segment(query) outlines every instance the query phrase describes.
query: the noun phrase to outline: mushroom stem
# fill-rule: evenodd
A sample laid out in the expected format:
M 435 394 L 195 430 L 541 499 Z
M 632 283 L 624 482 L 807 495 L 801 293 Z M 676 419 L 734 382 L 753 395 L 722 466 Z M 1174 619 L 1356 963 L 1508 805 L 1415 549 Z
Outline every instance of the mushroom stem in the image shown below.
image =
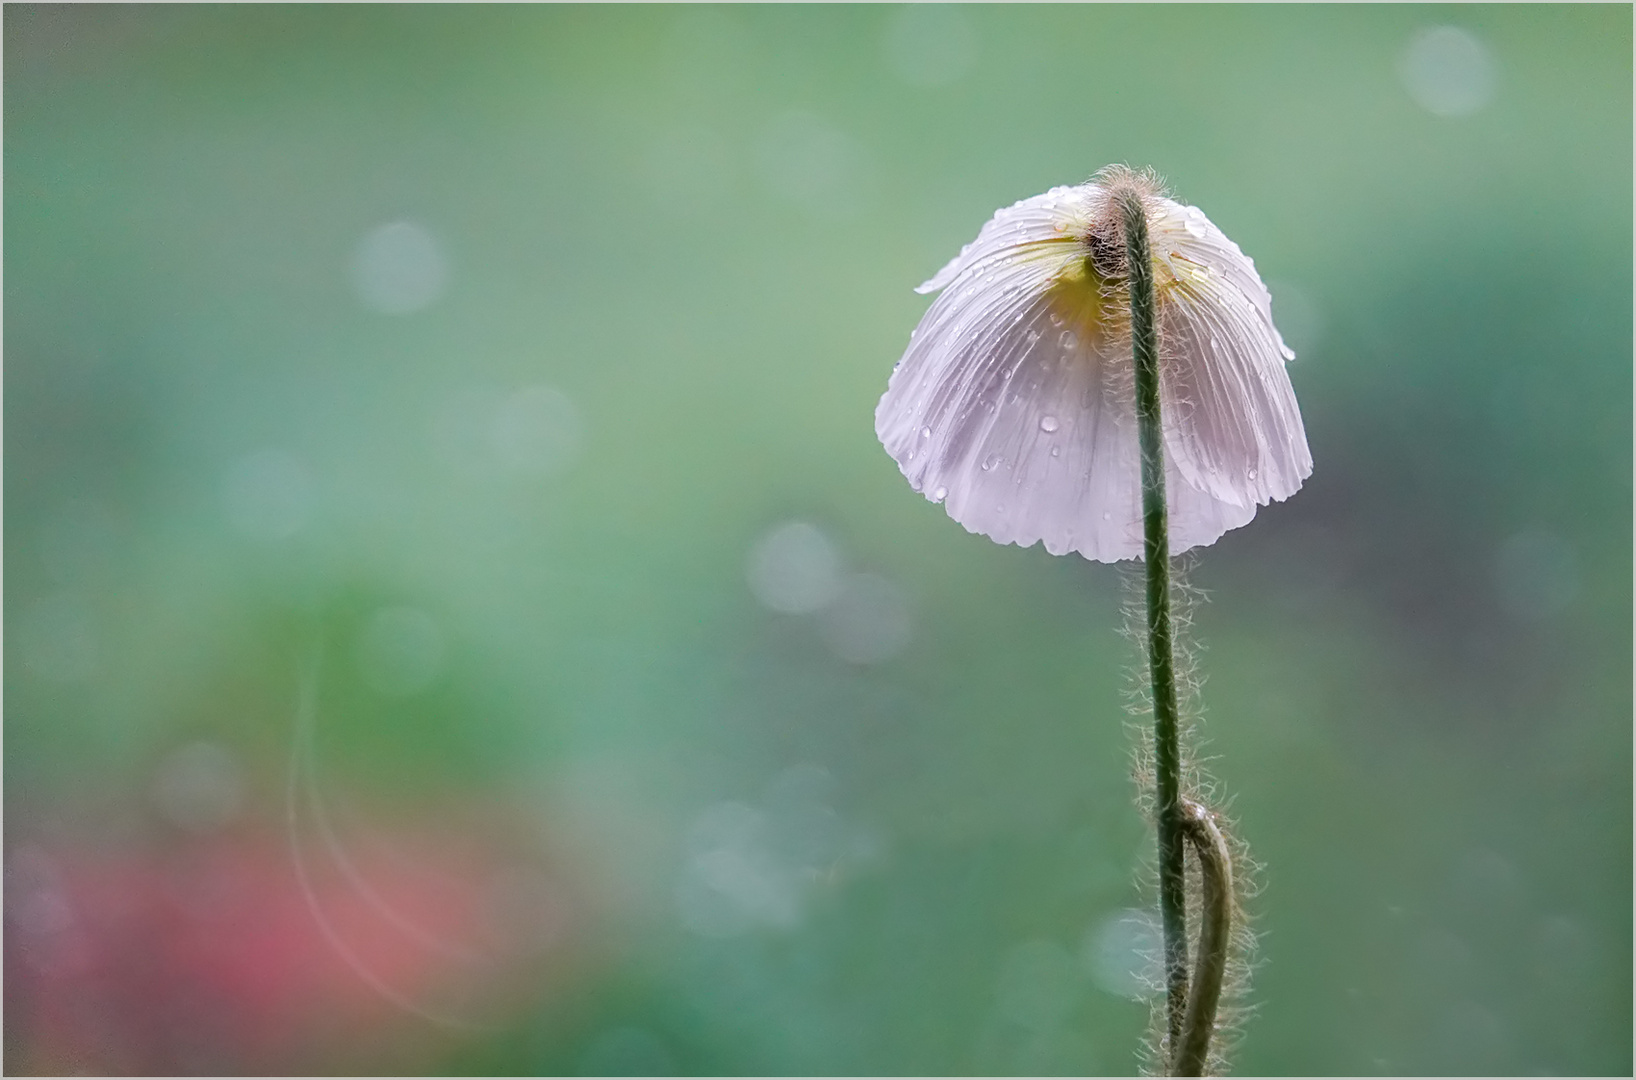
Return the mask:
M 1177 696 L 1170 597 L 1170 565 L 1158 364 L 1159 349 L 1146 205 L 1141 192 L 1133 186 L 1115 190 L 1112 202 L 1123 216 L 1141 465 L 1148 654 L 1155 725 L 1156 803 L 1160 902 L 1167 993 L 1166 1042 L 1171 1049 L 1178 1045 L 1184 1020 L 1188 986 L 1183 824 L 1180 797 L 1180 763 Z

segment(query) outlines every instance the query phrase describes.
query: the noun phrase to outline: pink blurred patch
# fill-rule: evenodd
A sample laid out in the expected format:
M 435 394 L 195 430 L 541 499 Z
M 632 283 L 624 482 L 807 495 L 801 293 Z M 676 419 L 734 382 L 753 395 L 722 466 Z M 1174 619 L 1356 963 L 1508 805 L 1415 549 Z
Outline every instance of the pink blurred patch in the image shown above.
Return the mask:
M 344 852 L 351 872 L 327 850 L 303 850 L 312 896 L 308 897 L 283 837 L 224 835 L 138 856 L 21 844 L 7 857 L 5 985 L 10 1073 L 262 1073 L 371 1070 L 416 1071 L 414 1063 L 485 1026 L 499 1024 L 568 979 L 575 964 L 576 906 L 556 875 L 490 852 L 479 837 L 398 831 Z

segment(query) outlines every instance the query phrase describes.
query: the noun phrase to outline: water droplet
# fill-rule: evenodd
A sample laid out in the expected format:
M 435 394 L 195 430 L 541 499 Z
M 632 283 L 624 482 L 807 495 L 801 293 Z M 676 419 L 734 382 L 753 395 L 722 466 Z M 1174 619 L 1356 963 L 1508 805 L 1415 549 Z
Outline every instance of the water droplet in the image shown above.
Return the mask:
M 1219 351 L 1219 342 L 1216 337 L 1212 336 L 1210 340 L 1210 348 L 1213 353 Z
M 990 471 L 1002 464 L 1003 464 L 1003 456 L 999 455 L 994 455 L 982 462 L 981 469 L 984 471 Z
M 948 490 L 946 486 L 939 486 L 932 492 L 932 500 L 935 502 L 941 502 L 948 496 Z
M 1111 520 L 1111 512 L 1104 511 L 1102 515 L 1102 520 L 1106 521 Z
M 1042 417 L 1039 422 L 1040 429 L 1047 433 L 1052 433 L 1058 430 L 1059 426 L 1059 421 L 1053 416 L 1048 415 Z
M 1189 233 L 1196 238 L 1204 238 L 1207 232 L 1205 215 L 1196 207 L 1188 207 L 1184 226 Z
M 1073 332 L 1068 330 L 1064 330 L 1059 337 L 1059 343 L 1064 350 L 1072 351 L 1077 348 L 1078 342 L 1077 336 Z
M 1049 321 L 1053 327 L 1061 327 L 1063 324 L 1063 320 L 1059 315 L 1052 311 L 1049 316 Z
M 1053 447 L 1050 453 L 1053 458 L 1060 456 L 1060 447 Z
M 920 436 L 923 440 L 929 438 L 931 433 L 929 426 L 923 426 L 920 432 Z
M 1253 468 L 1250 468 L 1247 473 L 1248 479 L 1253 480 L 1257 479 L 1257 470 Z
M 1030 330 L 1025 336 L 1027 344 L 1031 346 L 1038 342 L 1041 336 L 1040 331 Z

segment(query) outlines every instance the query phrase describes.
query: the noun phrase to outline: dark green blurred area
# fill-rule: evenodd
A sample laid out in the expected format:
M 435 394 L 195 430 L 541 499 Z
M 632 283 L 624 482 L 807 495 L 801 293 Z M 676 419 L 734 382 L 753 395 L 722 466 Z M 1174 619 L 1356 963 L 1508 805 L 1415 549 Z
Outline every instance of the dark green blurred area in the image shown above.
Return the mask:
M 1123 698 L 1136 658 L 1120 629 L 1121 570 L 971 537 L 907 487 L 873 435 L 873 406 L 927 300 L 913 293 L 999 208 L 1117 161 L 1152 165 L 1255 258 L 1272 291 L 1316 465 L 1305 489 L 1199 556 L 1207 749 L 1262 871 L 1260 963 L 1236 1069 L 1248 1073 L 1603 1073 L 1632 1069 L 1632 20 L 1630 7 L 524 7 L 7 7 L 4 14 L 6 1069 L 11 1072 L 1116 1073 L 1132 1071 L 1147 1009 L 1128 995 L 1136 877 L 1152 840 L 1134 806 Z M 287 789 L 303 687 L 315 701 L 312 788 Z M 327 867 L 300 893 L 290 843 Z M 288 938 L 269 937 L 261 906 L 277 903 Z

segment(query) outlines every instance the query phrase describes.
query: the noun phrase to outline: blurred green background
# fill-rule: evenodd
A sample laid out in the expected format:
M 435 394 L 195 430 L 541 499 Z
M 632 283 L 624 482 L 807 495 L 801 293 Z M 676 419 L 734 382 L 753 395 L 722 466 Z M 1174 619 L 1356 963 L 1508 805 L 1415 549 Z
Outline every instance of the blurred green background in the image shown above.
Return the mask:
M 1119 1073 L 1133 1070 L 1146 1007 L 1131 997 L 1150 929 L 1134 879 L 1153 841 L 1134 806 L 1123 705 L 1137 657 L 1120 635 L 1121 570 L 972 537 L 908 488 L 873 436 L 873 407 L 927 300 L 912 293 L 1001 207 L 1116 161 L 1153 165 L 1257 260 L 1285 334 L 1317 468 L 1304 490 L 1200 555 L 1207 739 L 1260 874 L 1261 963 L 1236 1068 L 1249 1073 L 1614 1073 L 1632 1069 L 1632 19 L 1630 7 L 56 7 L 4 9 L 6 1069 L 11 1072 Z

